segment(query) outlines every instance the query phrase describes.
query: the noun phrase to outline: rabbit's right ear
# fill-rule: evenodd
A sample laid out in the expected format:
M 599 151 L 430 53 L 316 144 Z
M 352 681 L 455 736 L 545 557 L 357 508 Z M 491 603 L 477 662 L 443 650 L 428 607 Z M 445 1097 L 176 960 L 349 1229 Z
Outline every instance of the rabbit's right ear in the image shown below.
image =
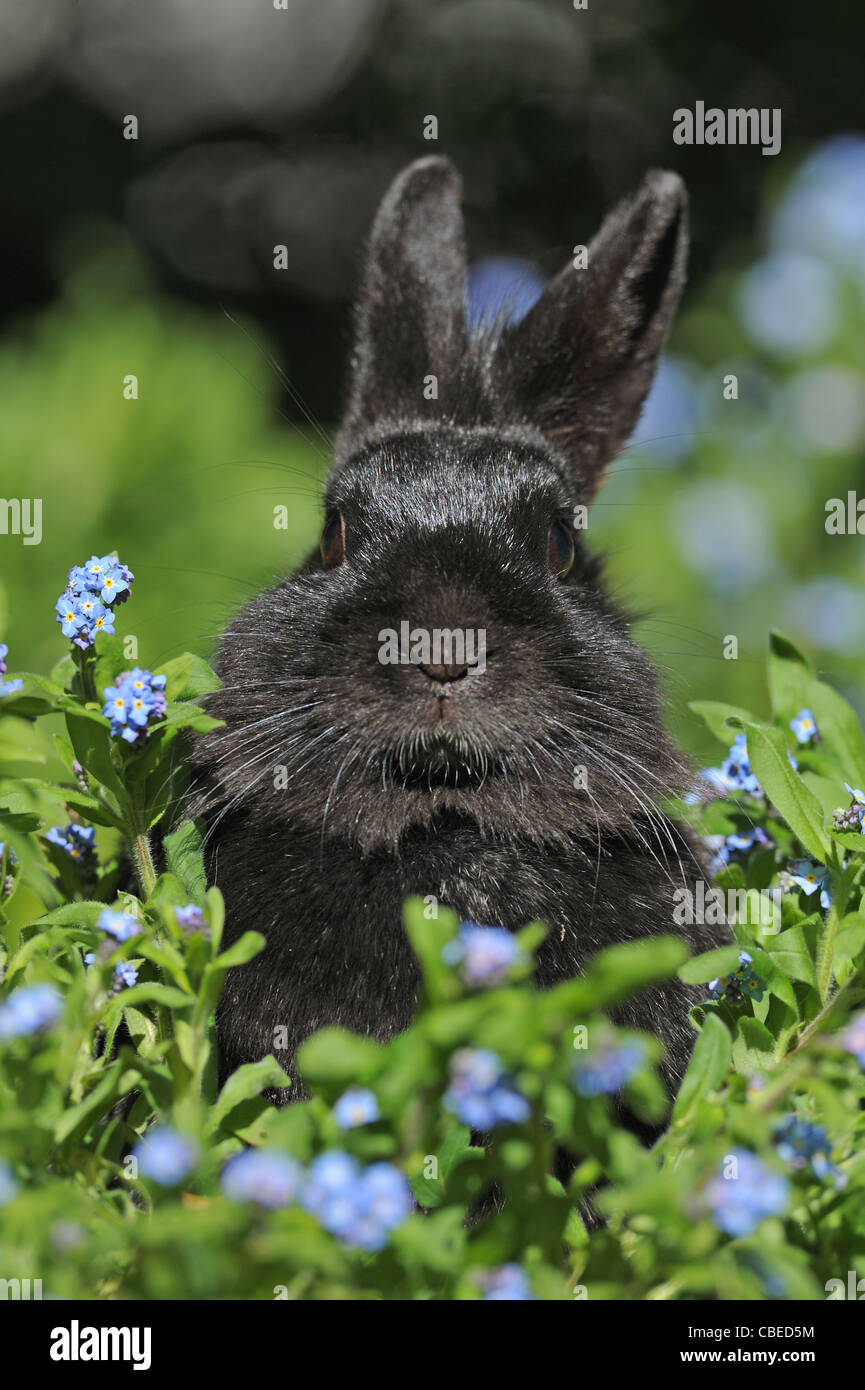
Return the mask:
M 638 192 L 611 212 L 589 247 L 585 269 L 572 264 L 559 274 L 524 318 L 502 335 L 493 365 L 494 382 L 503 403 L 544 434 L 567 461 L 583 496 L 592 497 L 603 471 L 632 432 L 654 375 L 660 351 L 684 283 L 687 248 L 687 199 L 683 183 L 673 172 L 650 172 Z
M 412 163 L 393 182 L 383 200 L 373 226 L 357 316 L 356 340 L 345 435 L 384 421 L 411 418 L 438 410 L 434 393 L 424 396 L 425 378 L 435 375 L 438 388 L 441 379 L 456 373 L 466 351 L 465 290 L 465 264 L 459 178 L 452 164 L 442 157 L 428 157 Z

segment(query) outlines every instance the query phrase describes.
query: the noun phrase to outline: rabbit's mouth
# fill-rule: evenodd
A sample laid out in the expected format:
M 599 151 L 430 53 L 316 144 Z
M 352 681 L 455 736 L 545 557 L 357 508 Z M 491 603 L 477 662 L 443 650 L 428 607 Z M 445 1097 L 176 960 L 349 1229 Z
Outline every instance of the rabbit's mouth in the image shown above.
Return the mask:
M 479 789 L 487 782 L 503 776 L 505 772 L 504 763 L 497 756 L 479 752 L 462 739 L 455 739 L 438 735 L 418 745 L 398 750 L 390 760 L 390 783 L 397 789 L 427 791 L 432 792 L 440 789 L 463 790 Z

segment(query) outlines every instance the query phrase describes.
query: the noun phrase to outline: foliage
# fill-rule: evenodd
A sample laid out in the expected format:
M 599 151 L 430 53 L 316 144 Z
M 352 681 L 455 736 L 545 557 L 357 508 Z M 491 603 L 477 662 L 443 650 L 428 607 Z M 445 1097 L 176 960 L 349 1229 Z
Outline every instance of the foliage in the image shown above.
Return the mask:
M 865 1251 L 865 1027 L 865 911 L 862 904 L 865 741 L 853 712 L 786 639 L 774 637 L 769 664 L 772 720 L 715 702 L 697 711 L 736 755 L 703 778 L 715 799 L 691 798 L 677 809 L 715 841 L 719 889 L 738 895 L 734 945 L 691 960 L 673 935 L 601 952 L 583 976 L 542 993 L 531 989 L 531 957 L 546 928 L 527 924 L 512 952 L 418 900 L 405 904 L 405 927 L 423 971 L 423 992 L 412 1029 L 385 1045 L 330 1027 L 307 1041 L 298 1062 L 311 1099 L 277 1110 L 261 1093 L 286 1081 L 273 1057 L 240 1068 L 217 1090 L 213 1014 L 228 969 L 249 961 L 264 944 L 254 926 L 224 951 L 222 897 L 204 882 L 200 827 L 187 820 L 165 836 L 164 864 L 154 865 L 149 832 L 172 822 L 184 785 L 183 734 L 213 727 L 199 701 L 217 682 L 200 657 L 182 656 L 143 674 L 162 693 L 131 741 L 103 711 L 103 691 L 128 690 L 123 638 L 101 633 L 44 677 L 14 672 L 2 704 L 0 738 L 9 774 L 0 781 L 0 968 L 0 1273 L 6 1278 L 42 1278 L 47 1294 L 76 1298 L 821 1299 L 828 1279 L 843 1278 Z M 660 1043 L 612 1028 L 603 1010 L 672 973 L 707 987 L 693 1059 L 671 1113 L 658 1073 Z M 55 748 L 67 771 L 56 785 L 39 777 L 47 757 L 41 726 L 65 722 Z M 98 853 L 68 828 L 49 838 L 51 807 L 61 802 L 69 826 L 99 826 Z M 650 1149 L 624 1123 L 618 1093 L 632 1119 L 665 1131 Z M 553 1175 L 558 1148 L 577 1156 L 566 1188 Z M 843 830 L 834 829 L 847 780 L 854 784 Z M 135 865 L 137 893 L 123 885 L 123 849 Z M 489 1129 L 484 1147 L 472 1143 L 471 1123 Z

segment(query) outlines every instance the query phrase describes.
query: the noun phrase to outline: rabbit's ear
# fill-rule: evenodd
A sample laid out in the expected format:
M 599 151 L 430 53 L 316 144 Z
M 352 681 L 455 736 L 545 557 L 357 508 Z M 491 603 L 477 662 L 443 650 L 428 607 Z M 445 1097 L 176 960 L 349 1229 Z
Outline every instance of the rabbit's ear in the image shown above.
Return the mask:
M 384 197 L 373 226 L 357 316 L 357 329 L 348 412 L 345 427 L 348 432 L 385 420 L 421 416 L 437 408 L 435 397 L 442 395 L 442 379 L 455 372 L 466 347 L 465 298 L 465 260 L 458 174 L 447 158 L 431 157 L 415 161 L 397 177 Z M 429 390 L 428 376 L 436 376 L 436 390 Z
M 684 281 L 687 246 L 687 197 L 681 179 L 671 172 L 651 171 L 636 194 L 613 210 L 590 245 L 585 269 L 569 264 L 549 286 L 524 319 L 503 334 L 493 366 L 495 382 L 506 406 L 513 406 L 565 456 L 586 496 L 592 496 L 605 466 L 614 457 L 635 426 L 654 373 L 663 339 L 676 307 Z

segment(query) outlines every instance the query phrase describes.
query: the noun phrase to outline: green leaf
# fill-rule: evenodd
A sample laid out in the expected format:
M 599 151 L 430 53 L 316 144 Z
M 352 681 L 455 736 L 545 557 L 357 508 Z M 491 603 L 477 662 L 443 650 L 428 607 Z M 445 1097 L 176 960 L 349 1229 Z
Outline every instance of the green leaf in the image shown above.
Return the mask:
M 98 633 L 95 641 L 96 657 L 94 668 L 94 683 L 99 701 L 103 699 L 105 689 L 113 684 L 120 673 L 131 669 L 130 660 L 125 656 L 123 639 L 117 635 Z
M 209 888 L 205 896 L 205 905 L 211 932 L 214 952 L 218 952 L 222 938 L 225 916 L 225 909 L 224 900 L 220 891 L 216 886 Z
M 865 949 L 865 914 L 860 912 L 846 915 L 839 925 L 835 938 L 834 951 L 836 956 L 852 960 L 859 956 Z
M 745 1016 L 739 1019 L 732 1049 L 733 1062 L 739 1072 L 746 1075 L 769 1070 L 773 1064 L 774 1058 L 775 1039 L 767 1027 L 754 1017 Z
M 220 689 L 222 683 L 204 659 L 192 653 L 185 653 L 171 661 L 160 665 L 157 669 L 157 674 L 164 674 L 167 678 L 165 690 L 166 698 L 168 702 L 197 700 L 200 696 Z
M 768 938 L 764 943 L 764 947 L 778 967 L 791 979 L 801 981 L 817 988 L 816 972 L 813 958 L 803 927 L 799 924 L 783 931 L 773 938 Z
M 822 812 L 819 802 L 790 764 L 785 737 L 779 730 L 758 724 L 749 724 L 746 731 L 749 762 L 761 786 L 806 850 L 823 863 L 830 852 L 830 840 L 824 829 Z
M 65 904 L 45 914 L 35 925 L 40 928 L 49 925 L 75 926 L 85 928 L 95 927 L 98 918 L 106 908 L 106 904 L 102 902 L 85 900 Z
M 726 1027 L 716 1013 L 707 1013 L 673 1109 L 673 1123 L 683 1123 L 688 1119 L 700 1100 L 719 1087 L 732 1062 L 732 1040 Z
M 164 837 L 163 843 L 167 869 L 179 879 L 189 895 L 189 899 L 200 906 L 204 904 L 206 889 L 206 881 L 202 850 L 202 835 L 199 825 L 191 820 L 185 820 L 177 829 Z
M 176 729 L 187 728 L 199 733 L 206 733 L 222 726 L 224 721 L 212 718 L 199 706 L 189 703 L 176 703 L 168 705 L 163 719 L 151 726 L 153 735 L 164 729 Z
M 174 987 L 154 981 L 134 985 L 123 990 L 121 995 L 110 1001 L 105 1009 L 104 1016 L 106 1024 L 112 1022 L 117 1014 L 127 1007 L 148 1003 L 160 1004 L 174 1010 L 186 1009 L 194 1003 L 194 997 Z
M 96 718 L 92 717 L 94 711 L 84 718 L 84 712 L 79 709 L 74 712 L 67 710 L 66 715 L 67 730 L 78 762 L 99 782 L 114 794 L 121 806 L 128 806 L 128 797 L 115 769 L 111 755 L 111 739 L 108 723 L 101 715 Z
M 689 956 L 687 944 L 678 937 L 665 935 L 647 938 L 615 946 L 601 952 L 590 961 L 584 980 L 591 992 L 592 1008 L 603 1008 L 658 980 L 671 977 Z
M 207 1126 L 208 1133 L 218 1129 L 224 1119 L 243 1102 L 260 1096 L 266 1088 L 289 1086 L 290 1079 L 272 1056 L 269 1055 L 257 1062 L 242 1065 L 235 1070 L 225 1083 L 210 1113 Z
M 711 732 L 723 743 L 730 745 L 739 729 L 738 725 L 755 722 L 755 716 L 743 708 L 719 702 L 709 701 L 697 701 L 689 703 L 689 708 L 704 720 Z M 727 721 L 734 721 L 732 727 Z
M 426 993 L 431 1000 L 438 1001 L 454 997 L 459 990 L 451 972 L 442 959 L 442 949 L 457 933 L 459 925 L 458 915 L 449 909 L 429 906 L 422 897 L 408 898 L 403 907 L 403 919 L 410 944 L 421 965 Z
M 316 1033 L 302 1045 L 298 1054 L 298 1069 L 306 1081 L 317 1083 L 323 1082 L 342 1085 L 372 1077 L 379 1068 L 384 1050 L 381 1045 L 368 1038 L 357 1036 L 342 1028 L 330 1027 Z
M 737 967 L 741 947 L 734 945 L 702 953 L 685 962 L 677 972 L 680 979 L 689 984 L 700 984 L 730 973 Z
M 808 661 L 792 642 L 777 631 L 773 631 L 770 636 L 770 654 L 768 664 L 768 678 L 774 718 L 787 726 L 800 709 L 807 706 L 806 690 L 809 683 L 814 680 L 814 672 Z
M 266 944 L 266 939 L 262 934 L 252 931 L 247 931 L 233 945 L 219 955 L 212 965 L 226 969 L 247 963 L 263 950 Z
M 423 1216 L 415 1214 L 393 1232 L 390 1242 L 411 1267 L 419 1263 L 434 1271 L 444 1274 L 457 1272 L 464 1263 L 467 1236 L 463 1212 L 458 1207 L 449 1207 Z
M 849 704 L 831 687 L 820 681 L 814 680 L 808 686 L 806 692 L 807 702 L 815 717 L 820 736 L 822 750 L 834 757 L 843 780 L 860 787 L 865 786 L 865 740 L 857 715 Z M 846 794 L 841 791 L 841 804 L 846 804 Z
M 77 1105 L 64 1111 L 55 1124 L 55 1138 L 60 1143 L 74 1135 L 83 1135 L 91 1121 L 101 1116 L 111 1105 L 116 1095 L 121 1074 L 124 1068 L 122 1061 L 117 1060 L 83 1100 Z

